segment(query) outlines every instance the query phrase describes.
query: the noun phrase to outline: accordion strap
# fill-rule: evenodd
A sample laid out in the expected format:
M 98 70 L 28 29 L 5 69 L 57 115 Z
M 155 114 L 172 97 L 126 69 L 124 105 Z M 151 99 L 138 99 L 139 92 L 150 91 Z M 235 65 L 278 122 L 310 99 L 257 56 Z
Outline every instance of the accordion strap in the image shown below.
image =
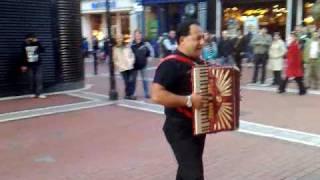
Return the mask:
M 161 60 L 159 65 L 164 62 L 170 60 L 176 60 L 180 62 L 185 63 L 193 67 L 195 65 L 193 61 L 190 59 L 186 57 L 176 54 L 172 54 L 162 59 Z
M 176 60 L 183 63 L 190 65 L 192 67 L 196 66 L 195 65 L 194 62 L 190 59 L 186 57 L 179 55 L 175 54 L 171 54 L 173 55 L 170 55 L 166 57 L 161 60 L 159 65 L 164 62 L 167 61 L 172 60 Z M 192 109 L 186 108 L 188 107 L 179 107 L 175 109 L 177 110 L 177 111 L 185 115 L 187 118 L 192 119 L 193 119 L 193 114 Z

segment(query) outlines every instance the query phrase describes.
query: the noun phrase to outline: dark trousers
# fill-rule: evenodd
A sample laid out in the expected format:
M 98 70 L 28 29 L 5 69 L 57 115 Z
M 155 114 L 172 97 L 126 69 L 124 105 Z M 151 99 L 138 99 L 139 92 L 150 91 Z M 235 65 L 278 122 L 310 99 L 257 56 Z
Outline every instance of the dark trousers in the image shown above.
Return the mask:
M 273 76 L 274 76 L 272 85 L 280 85 L 281 81 L 281 71 L 273 71 Z
M 240 53 L 236 53 L 235 56 L 235 63 L 238 68 L 239 68 L 240 72 L 242 71 L 242 57 Z
M 265 82 L 266 74 L 266 68 L 268 56 L 267 54 L 255 54 L 255 58 L 254 56 L 255 62 L 255 66 L 254 73 L 252 81 L 254 83 L 256 83 L 258 78 L 260 66 L 261 66 L 261 70 L 262 72 L 260 81 L 262 82 L 260 83 L 264 83 Z
M 125 96 L 133 96 L 135 91 L 136 82 L 137 72 L 136 70 L 129 70 L 121 72 L 121 74 L 123 78 L 125 86 Z
M 192 131 L 192 123 L 189 119 L 167 117 L 165 124 L 163 129 L 167 139 L 173 151 L 178 164 L 178 168 L 176 178 L 176 180 L 204 180 L 203 163 L 202 158 L 205 142 L 205 135 L 193 136 Z
M 29 81 L 30 89 L 34 95 L 39 96 L 42 92 L 43 88 L 42 81 L 42 69 L 41 65 L 33 65 L 29 67 L 28 66 L 28 71 Z
M 293 80 L 295 80 L 299 88 L 299 94 L 302 95 L 306 93 L 306 91 L 303 81 L 303 77 L 297 77 Z M 289 79 L 290 78 L 286 77 L 281 84 L 279 88 L 279 91 L 280 93 L 285 92 L 287 84 L 289 80 Z
M 97 55 L 98 57 L 97 53 L 98 53 L 96 49 L 94 52 L 93 50 L 93 56 L 94 70 L 94 74 L 97 75 L 98 73 L 98 59 Z

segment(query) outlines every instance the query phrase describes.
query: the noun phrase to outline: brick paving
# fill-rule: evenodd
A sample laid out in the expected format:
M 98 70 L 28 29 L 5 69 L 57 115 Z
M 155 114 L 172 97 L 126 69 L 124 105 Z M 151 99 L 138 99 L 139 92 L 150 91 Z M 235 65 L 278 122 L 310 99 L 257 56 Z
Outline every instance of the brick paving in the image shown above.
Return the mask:
M 134 180 L 168 180 L 175 179 L 176 164 L 172 153 L 162 133 L 163 115 L 113 105 L 101 104 L 103 107 L 94 107 L 70 112 L 66 111 L 55 114 L 36 117 L 23 120 L 0 123 L 0 170 L 1 180 Z M 231 132 L 208 135 L 204 156 L 205 172 L 206 180 L 311 180 L 320 180 L 320 152 L 319 148 L 272 138 L 262 137 L 239 132 Z M 244 89 L 241 105 L 241 119 L 254 123 L 261 123 L 267 125 L 318 134 L 320 133 L 317 111 L 320 106 L 320 96 L 316 95 L 299 96 L 292 94 L 279 95 L 273 92 L 257 91 Z M 86 83 L 94 86 L 90 89 L 85 91 L 77 97 L 66 95 L 55 95 L 39 102 L 29 98 L 16 100 L 0 101 L 0 113 L 33 109 L 70 104 L 85 101 L 89 103 L 100 103 L 105 101 L 109 91 L 109 85 L 108 78 L 104 76 L 87 78 Z M 249 81 L 251 76 L 250 68 L 246 68 L 242 80 L 243 86 Z M 150 102 L 142 97 L 142 85 L 138 84 L 137 94 L 140 100 Z M 122 92 L 123 84 L 120 78 L 117 81 L 120 97 L 124 96 Z M 92 73 L 91 63 L 86 63 L 86 70 L 88 74 Z M 101 73 L 108 73 L 106 64 L 102 64 Z M 147 76 L 151 78 L 154 71 L 150 71 Z M 158 62 L 154 61 L 151 66 L 155 66 Z M 101 102 L 94 100 L 101 97 Z
M 38 108 L 43 108 L 51 106 L 55 106 L 82 102 L 86 100 L 80 98 L 63 94 L 59 94 L 57 95 L 50 95 L 46 97 L 48 98 L 43 99 L 26 97 L 13 100 L 6 100 L 0 101 L 0 114 L 3 113 L 15 112 L 17 111 L 28 110 Z
M 165 140 L 162 132 L 163 116 L 115 106 L 107 106 L 93 109 L 31 119 L 26 121 L 18 121 L 2 124 L 0 128 L 0 143 L 1 157 L 0 172 L 2 179 L 15 180 L 63 180 L 68 179 L 76 180 L 80 179 L 91 180 L 124 180 L 128 179 L 137 180 L 165 180 L 174 179 L 176 165 L 174 158 Z M 204 159 L 206 180 L 217 179 L 221 180 L 237 179 L 241 180 L 254 179 L 302 179 L 320 172 L 320 149 L 302 145 L 244 134 L 242 133 L 234 132 L 209 135 L 207 141 Z

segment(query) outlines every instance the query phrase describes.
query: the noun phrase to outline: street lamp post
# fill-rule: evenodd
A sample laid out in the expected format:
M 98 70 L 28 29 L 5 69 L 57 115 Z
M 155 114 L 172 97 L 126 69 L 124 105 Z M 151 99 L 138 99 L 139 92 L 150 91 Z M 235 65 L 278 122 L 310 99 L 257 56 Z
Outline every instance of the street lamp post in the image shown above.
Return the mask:
M 117 100 L 118 98 L 118 93 L 116 89 L 115 74 L 114 70 L 113 53 L 112 49 L 113 45 L 111 29 L 111 19 L 110 4 L 110 0 L 106 0 L 106 18 L 107 24 L 106 22 L 107 28 L 109 43 L 105 43 L 110 47 L 108 47 L 109 61 L 110 81 L 110 87 L 109 96 L 110 100 Z

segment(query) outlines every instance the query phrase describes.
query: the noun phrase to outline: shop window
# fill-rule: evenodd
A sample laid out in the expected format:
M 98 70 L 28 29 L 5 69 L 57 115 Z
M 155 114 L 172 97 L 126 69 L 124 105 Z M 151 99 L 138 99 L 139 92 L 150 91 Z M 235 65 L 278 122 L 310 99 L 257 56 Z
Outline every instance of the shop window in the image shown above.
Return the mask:
M 304 17 L 303 21 L 305 25 L 313 25 L 315 22 L 313 17 L 312 16 L 312 9 L 314 5 L 314 1 L 311 1 L 304 3 L 304 14 L 303 18 Z
M 224 7 L 223 28 L 228 29 L 231 33 L 235 33 L 239 30 L 243 30 L 245 34 L 248 30 L 256 32 L 258 28 L 265 27 L 267 28 L 269 32 L 274 33 L 272 32 L 280 31 L 283 35 L 285 31 L 286 20 L 287 16 L 287 11 L 285 3 L 274 4 L 259 4 L 248 6 L 244 5 L 238 6 Z M 246 27 L 246 24 L 249 24 L 250 27 Z
M 121 14 L 121 24 L 122 34 L 126 34 L 129 35 L 130 33 L 129 27 L 130 27 L 129 15 L 127 14 Z

